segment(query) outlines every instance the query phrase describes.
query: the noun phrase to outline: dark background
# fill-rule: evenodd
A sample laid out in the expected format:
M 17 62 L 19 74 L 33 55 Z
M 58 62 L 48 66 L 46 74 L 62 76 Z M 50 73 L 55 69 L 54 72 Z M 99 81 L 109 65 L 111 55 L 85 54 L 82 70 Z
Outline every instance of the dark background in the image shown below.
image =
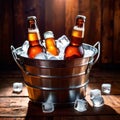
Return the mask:
M 43 37 L 43 33 L 48 30 L 52 30 L 54 32 L 56 39 L 64 34 L 68 37 L 70 37 L 71 31 L 74 24 L 74 20 L 77 14 L 82 14 L 86 16 L 85 37 L 84 42 L 93 45 L 98 41 L 100 41 L 101 45 L 101 54 L 99 59 L 97 63 L 99 66 L 103 65 L 108 64 L 112 66 L 118 66 L 120 63 L 120 8 L 120 0 L 0 0 L 0 65 L 0 69 L 6 69 L 17 68 L 17 66 L 13 59 L 11 52 L 10 46 L 12 45 L 16 48 L 22 45 L 25 40 L 27 39 L 27 35 L 26 22 L 27 16 L 34 15 L 37 17 L 38 26 L 41 34 L 42 39 Z

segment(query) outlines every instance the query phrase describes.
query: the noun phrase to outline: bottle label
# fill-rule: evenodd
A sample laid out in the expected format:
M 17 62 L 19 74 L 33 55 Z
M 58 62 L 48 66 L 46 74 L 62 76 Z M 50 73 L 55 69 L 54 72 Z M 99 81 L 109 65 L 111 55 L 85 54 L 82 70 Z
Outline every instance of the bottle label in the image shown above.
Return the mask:
M 84 29 L 80 29 L 82 28 L 78 29 L 73 29 L 72 34 L 72 36 L 79 38 L 84 38 Z
M 39 40 L 41 39 L 40 34 L 38 29 L 29 29 L 28 27 L 28 38 L 30 41 Z

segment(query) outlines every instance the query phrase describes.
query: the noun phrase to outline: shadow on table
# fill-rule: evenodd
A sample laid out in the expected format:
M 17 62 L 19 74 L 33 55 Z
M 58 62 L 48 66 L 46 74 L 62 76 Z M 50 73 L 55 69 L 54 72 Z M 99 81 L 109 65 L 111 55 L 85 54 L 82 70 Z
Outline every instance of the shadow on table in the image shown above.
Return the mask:
M 61 117 L 64 119 L 64 117 L 68 116 L 69 118 L 69 116 L 74 119 L 74 117 L 87 116 L 98 116 L 102 115 L 101 116 L 118 115 L 118 114 L 114 109 L 109 106 L 105 105 L 101 107 L 97 108 L 91 107 L 93 106 L 88 105 L 88 107 L 87 111 L 83 112 L 79 112 L 75 110 L 74 109 L 73 105 L 69 106 L 55 106 L 55 110 L 53 112 L 49 113 L 45 113 L 42 111 L 42 107 L 41 104 L 34 103 L 30 101 L 29 101 L 28 105 L 28 109 L 25 120 L 47 120 L 45 119 L 50 120 L 54 120 L 52 119 L 56 120 L 53 118 L 56 117 L 54 118 Z M 120 115 L 118 119 L 119 120 L 120 120 Z

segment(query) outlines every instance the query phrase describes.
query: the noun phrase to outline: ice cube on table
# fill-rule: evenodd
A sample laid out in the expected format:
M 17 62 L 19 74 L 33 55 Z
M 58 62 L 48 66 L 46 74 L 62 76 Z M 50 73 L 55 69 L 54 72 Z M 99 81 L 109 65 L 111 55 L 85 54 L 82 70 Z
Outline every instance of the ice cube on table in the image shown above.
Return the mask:
M 111 90 L 111 84 L 107 83 L 103 83 L 101 87 L 103 93 L 108 94 L 110 94 Z
M 88 104 L 86 100 L 82 99 L 76 99 L 74 105 L 74 109 L 80 112 L 83 112 L 87 110 Z
M 100 107 L 104 105 L 104 100 L 102 96 L 97 96 L 92 99 L 93 107 Z
M 13 92 L 20 93 L 22 91 L 23 87 L 23 83 L 19 82 L 15 82 L 14 84 L 13 82 Z
M 90 99 L 94 99 L 96 97 L 101 96 L 101 91 L 98 89 L 92 89 L 94 90 L 90 90 Z
M 42 104 L 42 111 L 45 113 L 50 113 L 54 111 L 54 107 L 53 103 L 50 103 L 46 102 Z

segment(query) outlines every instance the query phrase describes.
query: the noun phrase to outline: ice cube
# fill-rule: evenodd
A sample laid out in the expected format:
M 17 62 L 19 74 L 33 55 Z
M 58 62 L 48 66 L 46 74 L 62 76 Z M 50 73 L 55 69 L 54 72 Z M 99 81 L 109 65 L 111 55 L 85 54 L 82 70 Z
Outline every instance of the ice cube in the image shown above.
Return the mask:
M 29 58 L 28 57 L 28 54 L 27 53 L 23 51 L 20 55 L 20 56 L 25 57 Z
M 87 110 L 88 104 L 86 100 L 82 99 L 76 99 L 75 103 L 74 104 L 74 109 L 80 112 L 83 112 Z
M 45 40 L 43 40 L 42 43 L 43 47 L 46 48 Z
M 64 60 L 64 53 L 60 52 L 58 56 L 59 61 L 60 60 Z
M 58 60 L 58 58 L 54 56 L 50 56 L 49 58 L 48 56 L 48 60 Z
M 84 57 L 88 57 L 93 56 L 94 52 L 92 50 L 88 50 L 84 49 Z
M 19 82 L 15 82 L 14 84 L 13 82 L 13 92 L 20 93 L 21 92 L 23 88 L 23 84 Z
M 17 50 L 17 55 L 19 55 L 23 57 L 28 57 L 27 53 L 29 45 L 29 42 L 26 40 L 21 47 L 21 49 Z
M 104 100 L 102 96 L 97 96 L 93 98 L 92 101 L 94 107 L 100 107 L 104 105 Z
M 54 111 L 54 107 L 53 103 L 50 103 L 46 102 L 42 104 L 42 111 L 45 113 L 50 113 Z
M 111 90 L 111 84 L 105 83 L 103 84 L 102 84 L 101 88 L 102 86 L 101 90 L 102 88 L 102 92 L 106 94 L 110 94 Z
M 62 58 L 58 55 L 59 56 L 55 56 L 51 54 L 48 52 L 46 54 L 48 60 L 61 60 Z
M 46 60 L 47 58 L 46 54 L 43 52 L 41 53 L 36 55 L 35 58 L 36 59 L 41 59 Z
M 29 43 L 27 39 L 23 44 L 22 46 L 22 50 L 27 53 L 28 47 L 29 49 Z
M 60 53 L 64 53 L 65 48 L 67 47 L 70 42 L 68 38 L 67 39 L 66 35 L 62 35 L 61 37 L 56 40 L 57 47 L 59 48 L 60 52 Z
M 96 97 L 101 96 L 101 91 L 98 89 L 94 89 L 90 91 L 90 99 L 94 99 Z
M 65 48 L 70 42 L 66 35 L 61 35 L 63 36 L 59 37 L 57 41 L 56 40 L 57 43 L 58 48 L 60 46 Z

